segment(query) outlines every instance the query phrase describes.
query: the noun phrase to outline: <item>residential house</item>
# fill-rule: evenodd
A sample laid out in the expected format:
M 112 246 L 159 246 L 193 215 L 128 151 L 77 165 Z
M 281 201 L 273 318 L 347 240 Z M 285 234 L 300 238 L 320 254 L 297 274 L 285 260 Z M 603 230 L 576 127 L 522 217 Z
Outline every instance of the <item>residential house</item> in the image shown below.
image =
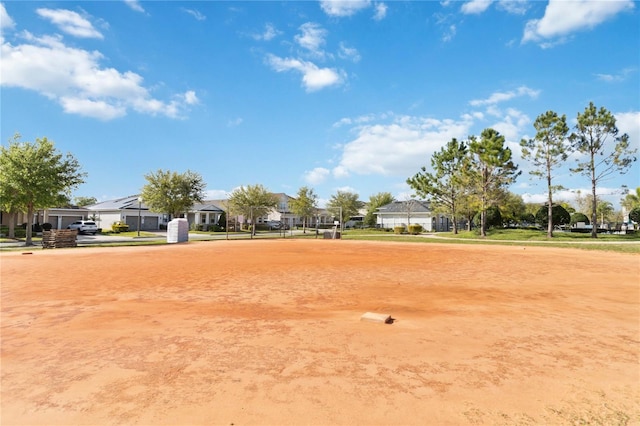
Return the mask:
M 138 223 L 140 223 L 140 230 L 151 231 L 155 231 L 165 227 L 168 221 L 168 215 L 150 211 L 148 207 L 143 200 L 139 200 L 139 195 L 134 195 L 116 199 L 97 203 L 86 207 L 90 212 L 89 218 L 94 220 L 101 229 L 110 230 L 113 224 L 117 222 L 121 222 L 129 225 L 129 230 L 138 231 Z
M 397 226 L 404 226 L 420 224 L 426 232 L 439 232 L 448 231 L 450 227 L 450 221 L 446 216 L 442 215 L 434 214 L 428 201 L 418 200 L 413 199 L 405 201 L 396 201 L 378 208 L 375 214 L 377 226 L 381 228 L 393 228 Z
M 69 206 L 68 207 L 39 210 L 34 213 L 33 224 L 40 224 L 49 223 L 52 225 L 52 229 L 64 229 L 70 224 L 76 221 L 89 219 L 90 212 L 85 207 Z M 15 221 L 13 224 L 17 226 L 27 222 L 27 214 L 22 212 L 15 214 Z M 9 226 L 10 214 L 4 212 L 0 212 L 0 224 L 7 226 Z
M 210 201 L 204 201 L 206 202 L 194 204 L 187 215 L 187 219 L 190 226 L 195 226 L 207 230 L 218 223 L 224 211 L 221 207 Z
M 269 211 L 266 215 L 254 218 L 254 222 L 258 225 L 267 224 L 270 222 L 279 222 L 290 228 L 301 227 L 304 222 L 304 218 L 293 213 L 290 206 L 290 202 L 296 198 L 283 193 L 275 193 L 278 200 L 275 208 Z M 333 216 L 325 209 L 318 208 L 313 216 L 307 219 L 306 226 L 310 228 L 318 226 L 322 227 L 333 223 Z M 250 222 L 250 218 L 239 215 L 235 215 L 231 214 L 228 218 L 230 225 L 236 224 L 244 224 Z M 212 204 L 226 212 L 228 208 L 227 204 L 227 200 L 209 200 L 204 202 Z

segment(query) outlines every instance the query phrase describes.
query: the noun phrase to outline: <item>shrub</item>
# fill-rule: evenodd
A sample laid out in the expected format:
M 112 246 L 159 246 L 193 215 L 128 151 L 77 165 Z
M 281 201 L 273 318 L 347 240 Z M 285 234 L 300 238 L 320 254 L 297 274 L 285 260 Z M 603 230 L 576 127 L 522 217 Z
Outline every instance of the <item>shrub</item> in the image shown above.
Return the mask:
M 408 231 L 410 234 L 415 235 L 420 234 L 423 230 L 423 229 L 422 225 L 418 224 L 412 224 L 408 226 Z
M 52 228 L 52 224 L 50 223 L 43 223 L 42 225 L 42 229 L 45 231 L 50 231 Z
M 629 219 L 634 222 L 639 224 L 640 220 L 640 207 L 636 207 L 632 209 L 629 214 Z
M 127 232 L 129 229 L 129 225 L 119 221 L 112 224 L 112 231 L 116 233 L 125 232 Z
M 405 227 L 403 226 L 398 226 L 394 227 L 394 233 L 397 234 L 403 234 L 405 231 Z
M 485 220 L 487 228 L 494 228 L 503 226 L 503 222 L 500 210 L 499 210 L 498 206 L 493 205 L 487 208 L 485 212 Z M 474 216 L 473 222 L 476 226 L 480 227 L 481 217 L 481 212 L 479 212 Z
M 579 222 L 583 222 L 587 225 L 590 225 L 590 220 L 585 214 L 578 212 L 571 215 L 570 224 L 571 225 L 573 225 Z
M 571 223 L 571 216 L 563 206 L 557 204 L 552 206 L 552 216 L 553 226 L 563 225 Z M 540 224 L 544 227 L 547 227 L 548 221 L 548 205 L 543 205 L 537 212 L 535 216 L 536 218 L 536 222 Z

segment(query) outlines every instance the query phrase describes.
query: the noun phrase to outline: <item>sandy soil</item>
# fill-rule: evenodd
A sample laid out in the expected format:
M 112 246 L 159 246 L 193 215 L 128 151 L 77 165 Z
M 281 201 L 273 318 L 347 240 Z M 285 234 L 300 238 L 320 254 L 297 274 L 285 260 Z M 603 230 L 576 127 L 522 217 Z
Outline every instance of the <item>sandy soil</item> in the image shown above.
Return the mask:
M 161 425 L 315 425 L 640 424 L 640 256 L 565 249 L 337 241 L 265 240 L 205 242 L 166 246 L 66 249 L 1 254 L 1 425 Z M 386 325 L 359 321 L 367 311 L 390 314 L 396 321 Z

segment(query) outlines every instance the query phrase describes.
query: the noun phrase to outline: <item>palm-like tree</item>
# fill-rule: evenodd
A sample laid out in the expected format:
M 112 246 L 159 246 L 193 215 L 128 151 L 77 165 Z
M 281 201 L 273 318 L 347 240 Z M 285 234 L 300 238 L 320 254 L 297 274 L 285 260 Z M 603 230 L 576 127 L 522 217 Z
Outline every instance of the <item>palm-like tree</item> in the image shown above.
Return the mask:
M 601 227 L 604 227 L 604 222 L 605 218 L 612 214 L 615 210 L 612 203 L 608 201 L 599 201 L 596 208 L 597 214 L 601 220 Z

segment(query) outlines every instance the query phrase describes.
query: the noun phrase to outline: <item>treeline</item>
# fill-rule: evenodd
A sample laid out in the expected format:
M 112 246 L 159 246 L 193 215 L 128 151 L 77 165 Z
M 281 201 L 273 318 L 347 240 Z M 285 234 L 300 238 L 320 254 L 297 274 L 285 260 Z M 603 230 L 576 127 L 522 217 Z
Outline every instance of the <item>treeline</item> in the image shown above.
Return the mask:
M 564 187 L 554 182 L 555 171 L 567 161 L 571 153 L 579 153 L 578 160 L 570 172 L 585 176 L 591 184 L 591 223 L 596 224 L 599 204 L 596 191 L 599 184 L 614 173 L 625 174 L 636 159 L 627 134 L 619 135 L 615 117 L 607 109 L 590 104 L 582 113 L 578 113 L 575 127 L 571 133 L 566 117 L 551 110 L 539 115 L 534 122 L 535 137 L 521 141 L 523 159 L 530 162 L 532 169 L 531 174 L 545 182 L 547 189 L 547 236 L 553 237 L 553 194 Z M 511 150 L 505 144 L 505 138 L 494 129 L 488 128 L 483 131 L 479 138 L 471 136 L 465 141 L 452 140 L 432 156 L 430 168 L 422 167 L 420 172 L 406 180 L 419 196 L 430 200 L 436 208 L 449 216 L 457 233 L 456 221 L 462 217 L 473 218 L 472 212 L 480 212 L 480 234 L 486 236 L 488 210 L 497 208 L 508 196 L 508 188 L 521 173 L 513 162 Z M 597 237 L 597 229 L 593 225 L 591 237 Z

